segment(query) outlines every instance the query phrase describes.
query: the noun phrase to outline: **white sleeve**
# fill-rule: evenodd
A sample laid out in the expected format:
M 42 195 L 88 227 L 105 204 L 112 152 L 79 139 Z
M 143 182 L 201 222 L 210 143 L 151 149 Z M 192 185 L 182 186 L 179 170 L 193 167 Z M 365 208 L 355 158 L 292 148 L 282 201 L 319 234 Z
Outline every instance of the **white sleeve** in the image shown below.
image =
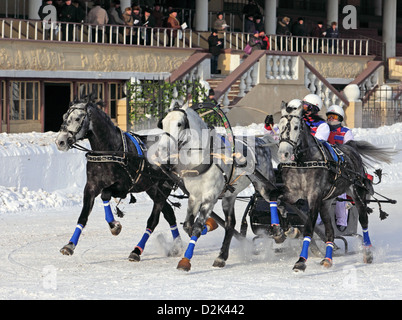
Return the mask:
M 343 143 L 346 143 L 347 141 L 354 140 L 354 136 L 353 135 L 352 130 L 348 130 L 345 134 Z
M 328 124 L 326 123 L 322 123 L 322 124 L 318 126 L 315 136 L 316 138 L 320 140 L 327 141 L 330 133 L 330 129 Z

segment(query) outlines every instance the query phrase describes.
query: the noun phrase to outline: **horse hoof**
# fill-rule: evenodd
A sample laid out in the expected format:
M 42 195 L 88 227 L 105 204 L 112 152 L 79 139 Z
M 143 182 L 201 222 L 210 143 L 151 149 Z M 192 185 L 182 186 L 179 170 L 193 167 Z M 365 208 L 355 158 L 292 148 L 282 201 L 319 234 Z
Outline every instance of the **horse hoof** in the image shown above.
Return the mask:
M 128 256 L 129 261 L 138 262 L 141 260 L 140 255 L 133 251 L 132 251 L 129 256 L 129 258 Z
M 110 228 L 110 230 L 112 234 L 112 235 L 116 236 L 120 233 L 122 229 L 122 225 L 118 221 L 114 221 L 111 225 L 112 225 L 114 226 Z
M 219 226 L 216 221 L 212 218 L 208 218 L 205 224 L 207 226 L 208 230 L 208 232 L 212 231 L 218 228 Z
M 221 268 L 225 266 L 225 264 L 226 264 L 224 260 L 220 258 L 219 258 L 215 259 L 215 260 L 213 264 L 213 267 L 217 267 Z
M 333 263 L 331 259 L 327 258 L 324 259 L 319 263 L 326 268 L 328 268 L 332 267 Z
M 293 268 L 293 271 L 297 272 L 302 271 L 304 272 L 306 268 L 306 260 L 304 258 L 300 258 L 296 263 Z
M 281 227 L 277 225 L 274 225 L 273 228 L 273 237 L 275 241 L 275 243 L 279 244 L 284 242 L 286 240 L 286 236 L 283 231 Z
M 64 255 L 69 255 L 69 256 L 73 255 L 75 247 L 76 246 L 72 243 L 70 243 L 66 245 L 61 249 L 60 248 L 60 252 Z
M 370 248 L 371 247 L 366 247 L 365 249 L 364 247 L 363 258 L 364 263 L 369 264 L 371 264 L 373 261 L 373 253 Z
M 178 270 L 187 271 L 187 272 L 190 271 L 191 268 L 191 264 L 189 259 L 187 258 L 182 258 L 180 262 L 178 264 L 177 268 Z

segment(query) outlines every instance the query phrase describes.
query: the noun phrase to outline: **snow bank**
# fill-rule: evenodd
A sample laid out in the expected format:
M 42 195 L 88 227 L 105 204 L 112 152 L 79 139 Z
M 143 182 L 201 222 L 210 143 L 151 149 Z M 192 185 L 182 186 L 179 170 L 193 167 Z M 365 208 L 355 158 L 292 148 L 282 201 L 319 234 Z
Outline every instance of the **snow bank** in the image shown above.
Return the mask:
M 56 133 L 52 132 L 40 133 L 33 132 L 21 134 L 10 134 L 4 133 L 0 134 L 0 205 L 0 213 L 30 210 L 40 210 L 44 208 L 52 208 L 76 205 L 81 205 L 83 189 L 85 185 L 86 177 L 85 173 L 86 167 L 85 153 L 74 149 L 64 152 L 58 150 L 55 143 Z M 366 140 L 378 146 L 382 146 L 398 150 L 402 144 L 402 124 L 396 124 L 392 126 L 387 126 L 376 129 L 352 129 L 356 140 Z M 385 164 L 381 165 L 384 173 L 383 183 L 399 183 L 402 179 L 402 173 L 400 169 L 402 165 L 402 156 L 399 152 L 390 165 Z M 255 124 L 245 127 L 233 127 L 234 135 L 260 135 L 264 134 L 263 124 Z M 139 195 L 138 199 L 146 201 L 147 197 Z M 80 143 L 89 148 L 89 143 L 87 141 Z

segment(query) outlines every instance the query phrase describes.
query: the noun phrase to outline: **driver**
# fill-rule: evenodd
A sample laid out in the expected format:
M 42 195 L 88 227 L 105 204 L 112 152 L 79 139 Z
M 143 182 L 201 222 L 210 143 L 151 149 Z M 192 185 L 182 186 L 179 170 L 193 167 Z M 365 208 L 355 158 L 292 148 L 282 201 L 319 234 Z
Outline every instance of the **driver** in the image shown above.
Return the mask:
M 321 109 L 323 104 L 321 99 L 318 95 L 314 94 L 309 94 L 304 97 L 302 101 L 304 110 L 303 114 L 304 120 L 307 125 L 311 130 L 311 134 L 319 140 L 323 141 L 327 141 L 329 137 L 330 133 L 330 128 L 326 121 L 319 116 L 318 113 Z

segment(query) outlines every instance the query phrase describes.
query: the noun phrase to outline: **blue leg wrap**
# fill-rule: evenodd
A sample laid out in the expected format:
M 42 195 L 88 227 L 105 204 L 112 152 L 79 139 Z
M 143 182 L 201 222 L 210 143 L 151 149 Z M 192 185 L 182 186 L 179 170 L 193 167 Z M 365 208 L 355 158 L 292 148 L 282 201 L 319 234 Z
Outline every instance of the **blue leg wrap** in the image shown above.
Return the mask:
M 366 247 L 368 247 L 372 246 L 369 235 L 368 229 L 363 229 L 363 245 Z
M 178 237 L 179 237 L 179 233 L 177 225 L 172 225 L 171 227 L 170 225 L 172 235 L 174 240 L 175 239 Z
M 114 221 L 114 219 L 112 211 L 110 206 L 110 202 L 108 201 L 103 201 L 104 208 L 105 212 L 105 218 L 108 223 L 110 223 Z
M 70 242 L 71 242 L 75 245 L 77 245 L 79 238 L 84 227 L 83 225 L 79 224 L 76 227 L 76 228 L 73 235 L 70 240 Z
M 203 228 L 201 235 L 203 235 L 207 234 L 208 230 L 207 226 L 204 226 L 204 230 Z
M 149 238 L 153 231 L 147 228 L 145 234 L 144 232 L 143 236 L 140 241 L 137 245 L 136 248 L 138 248 L 141 252 L 142 253 Z
M 276 201 L 271 201 L 270 204 L 271 221 L 271 225 L 279 225 L 280 223 L 278 214 L 277 203 Z
M 308 236 L 304 238 L 303 243 L 302 251 L 300 255 L 300 257 L 302 257 L 307 260 L 308 256 L 308 251 L 311 240 L 311 237 L 308 237 Z
M 326 245 L 326 253 L 325 258 L 331 260 L 332 260 L 332 256 L 333 252 L 334 243 L 330 242 L 327 242 Z
M 197 242 L 198 238 L 196 236 L 192 236 L 190 240 L 190 242 L 186 251 L 184 255 L 184 257 L 190 260 L 192 260 L 191 259 L 193 255 L 195 244 Z

